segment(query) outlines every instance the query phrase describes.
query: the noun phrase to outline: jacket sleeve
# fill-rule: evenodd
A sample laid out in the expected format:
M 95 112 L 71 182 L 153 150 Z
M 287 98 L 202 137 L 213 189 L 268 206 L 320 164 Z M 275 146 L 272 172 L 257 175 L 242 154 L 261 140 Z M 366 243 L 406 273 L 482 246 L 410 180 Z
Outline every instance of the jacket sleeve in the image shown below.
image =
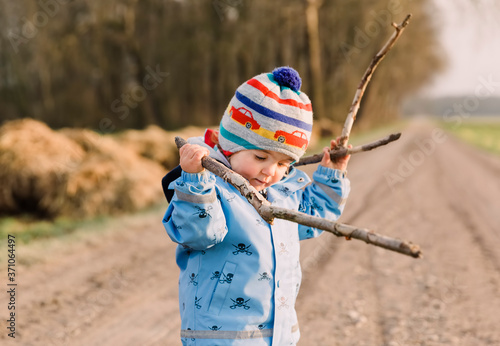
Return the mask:
M 175 193 L 167 210 L 163 219 L 163 224 L 170 238 L 175 242 L 181 245 L 197 250 L 203 250 L 211 247 L 221 242 L 227 233 L 226 220 L 217 195 L 215 182 L 216 180 L 215 175 L 207 171 L 201 173 L 193 174 L 182 171 L 181 177 L 172 183 L 175 188 Z
M 313 173 L 313 183 L 306 187 L 303 194 L 299 210 L 307 214 L 335 221 L 339 218 L 344 208 L 346 200 L 350 190 L 350 182 L 343 171 L 329 168 L 319 165 L 317 170 Z M 300 240 L 316 237 L 323 232 L 321 230 L 302 225 L 299 225 L 299 236 Z

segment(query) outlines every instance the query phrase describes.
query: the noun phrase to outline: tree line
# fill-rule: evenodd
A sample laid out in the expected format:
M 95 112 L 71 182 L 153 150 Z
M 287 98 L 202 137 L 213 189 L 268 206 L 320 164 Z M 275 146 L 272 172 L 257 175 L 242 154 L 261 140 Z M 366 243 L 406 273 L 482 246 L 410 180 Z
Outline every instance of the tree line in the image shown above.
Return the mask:
M 444 59 L 436 38 L 436 26 L 433 21 L 430 1 L 390 0 L 147 0 L 110 0 L 106 1 L 74 0 L 2 1 L 0 7 L 0 121 L 25 117 L 42 120 L 52 127 L 86 127 L 108 132 L 128 128 L 143 128 L 153 123 L 169 130 L 191 125 L 208 126 L 217 124 L 236 88 L 244 81 L 257 74 L 271 71 L 275 66 L 289 65 L 298 70 L 303 79 L 302 90 L 311 97 L 316 118 L 325 118 L 342 123 L 345 118 L 358 83 L 373 56 L 392 33 L 391 22 L 401 22 L 409 12 L 413 14 L 412 20 L 404 34 L 379 68 L 366 92 L 357 122 L 368 125 L 397 118 L 403 100 L 425 85 L 443 65 Z

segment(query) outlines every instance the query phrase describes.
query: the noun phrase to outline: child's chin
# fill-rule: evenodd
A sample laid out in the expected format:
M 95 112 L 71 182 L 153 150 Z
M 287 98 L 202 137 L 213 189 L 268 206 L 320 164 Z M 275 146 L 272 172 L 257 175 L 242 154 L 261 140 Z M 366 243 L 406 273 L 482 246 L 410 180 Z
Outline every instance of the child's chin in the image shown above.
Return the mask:
M 264 190 L 267 187 L 264 185 L 262 185 L 250 184 L 258 191 Z

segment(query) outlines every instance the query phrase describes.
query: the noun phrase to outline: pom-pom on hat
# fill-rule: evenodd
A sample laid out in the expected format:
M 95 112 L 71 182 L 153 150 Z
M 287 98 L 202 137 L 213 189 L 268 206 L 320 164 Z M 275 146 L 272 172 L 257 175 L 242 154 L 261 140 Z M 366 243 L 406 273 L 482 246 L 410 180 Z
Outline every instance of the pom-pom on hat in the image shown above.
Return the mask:
M 307 95 L 300 91 L 301 79 L 297 71 L 290 67 L 279 67 L 268 73 L 261 74 L 247 81 L 238 87 L 223 116 L 220 126 L 219 143 L 226 155 L 230 155 L 239 151 L 252 149 L 277 151 L 288 155 L 294 160 L 298 161 L 305 151 L 310 140 L 313 120 L 312 105 Z

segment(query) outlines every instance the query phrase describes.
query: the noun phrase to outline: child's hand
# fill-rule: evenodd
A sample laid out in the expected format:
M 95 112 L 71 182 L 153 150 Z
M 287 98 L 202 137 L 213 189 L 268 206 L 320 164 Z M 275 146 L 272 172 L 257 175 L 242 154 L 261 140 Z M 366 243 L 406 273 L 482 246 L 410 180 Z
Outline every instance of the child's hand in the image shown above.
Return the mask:
M 209 156 L 209 150 L 201 146 L 194 144 L 186 144 L 179 149 L 180 157 L 180 165 L 183 171 L 187 173 L 200 173 L 204 171 L 201 160 L 205 156 Z
M 337 140 L 331 140 L 331 144 L 329 149 L 328 147 L 323 148 L 323 150 L 324 154 L 321 162 L 320 163 L 322 166 L 334 169 L 345 171 L 347 167 L 347 165 L 350 159 L 350 155 L 348 155 L 344 157 L 339 158 L 334 161 L 331 160 L 329 152 L 337 146 L 337 141 L 341 138 L 339 137 L 338 136 Z M 351 146 L 349 143 L 348 148 L 352 148 L 352 144 Z

